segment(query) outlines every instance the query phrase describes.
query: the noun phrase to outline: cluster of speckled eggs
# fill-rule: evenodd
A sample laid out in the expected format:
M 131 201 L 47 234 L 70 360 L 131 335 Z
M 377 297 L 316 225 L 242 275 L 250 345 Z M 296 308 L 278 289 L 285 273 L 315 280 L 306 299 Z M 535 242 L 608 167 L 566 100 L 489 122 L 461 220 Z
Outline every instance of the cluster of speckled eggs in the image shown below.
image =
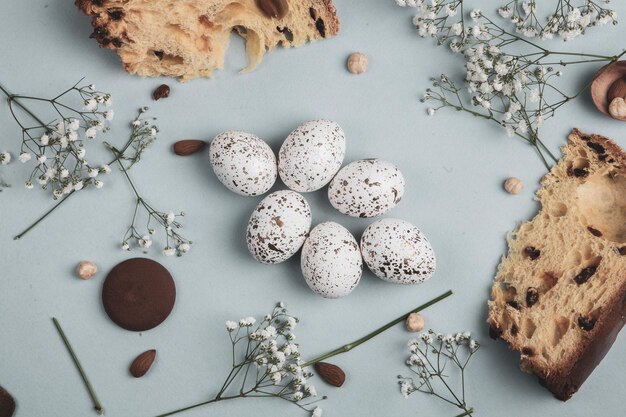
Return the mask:
M 278 175 L 289 189 L 274 192 L 265 197 L 254 210 L 247 225 L 246 238 L 249 251 L 258 262 L 277 265 L 295 255 L 301 249 L 301 266 L 303 275 L 309 287 L 316 293 L 327 298 L 338 298 L 348 295 L 360 281 L 364 262 L 375 275 L 386 281 L 403 284 L 422 283 L 431 277 L 436 267 L 435 255 L 431 245 L 420 230 L 405 220 L 386 218 L 374 222 L 365 229 L 359 244 L 346 228 L 335 222 L 324 222 L 311 229 L 311 208 L 302 194 L 319 190 L 328 184 L 328 197 L 332 206 L 342 213 L 354 217 L 368 218 L 382 215 L 395 207 L 404 194 L 405 180 L 399 169 L 391 163 L 377 159 L 357 160 L 341 168 L 345 154 L 346 144 L 345 134 L 337 123 L 327 120 L 314 120 L 303 123 L 290 133 L 280 148 L 277 160 L 268 144 L 253 134 L 237 131 L 222 132 L 211 141 L 209 152 L 211 165 L 218 179 L 230 190 L 243 196 L 258 196 L 270 191 Z

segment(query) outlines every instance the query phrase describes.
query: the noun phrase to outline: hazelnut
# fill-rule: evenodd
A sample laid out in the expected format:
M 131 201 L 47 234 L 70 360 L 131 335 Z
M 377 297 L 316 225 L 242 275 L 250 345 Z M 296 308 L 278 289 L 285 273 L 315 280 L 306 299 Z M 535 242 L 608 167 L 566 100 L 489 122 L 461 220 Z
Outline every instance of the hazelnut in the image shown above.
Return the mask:
M 80 279 L 87 280 L 94 276 L 97 272 L 97 268 L 96 264 L 90 261 L 84 261 L 79 263 L 76 269 L 76 273 Z
M 367 69 L 368 64 L 368 60 L 366 56 L 360 52 L 356 52 L 351 54 L 348 58 L 347 63 L 347 68 L 351 73 L 355 74 L 359 74 L 364 73 Z
M 509 193 L 514 195 L 518 194 L 522 191 L 523 187 L 523 183 L 520 179 L 513 177 L 511 177 L 506 180 L 504 184 L 504 189 Z
M 612 117 L 616 119 L 622 119 L 626 118 L 626 103 L 624 99 L 625 98 L 617 97 L 610 102 L 609 108 L 609 112 Z
M 409 314 L 406 321 L 406 327 L 409 332 L 418 332 L 424 329 L 425 325 L 425 322 L 423 318 L 420 314 L 414 312 L 414 313 Z

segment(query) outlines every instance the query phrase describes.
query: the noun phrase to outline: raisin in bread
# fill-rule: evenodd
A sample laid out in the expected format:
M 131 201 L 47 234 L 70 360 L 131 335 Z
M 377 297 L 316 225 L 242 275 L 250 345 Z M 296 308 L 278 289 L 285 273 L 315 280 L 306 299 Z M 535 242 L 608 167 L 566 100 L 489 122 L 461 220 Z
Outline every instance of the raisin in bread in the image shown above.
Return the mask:
M 92 36 L 104 47 L 117 50 L 125 69 L 129 72 L 143 76 L 155 76 L 162 75 L 179 77 L 183 80 L 212 75 L 213 70 L 223 68 L 231 31 L 235 31 L 245 38 L 248 66 L 243 72 L 251 71 L 261 60 L 266 50 L 271 50 L 280 45 L 287 47 L 298 47 L 306 42 L 338 34 L 339 22 L 332 0 L 76 0 L 76 5 L 91 18 L 94 29 Z
M 492 337 L 499 337 L 508 342 L 510 348 L 521 353 L 521 368 L 538 376 L 539 380 L 559 399 L 567 400 L 575 393 L 608 351 L 625 322 L 626 292 L 626 155 L 620 147 L 610 140 L 601 136 L 584 134 L 575 129 L 563 149 L 564 157 L 542 180 L 537 196 L 542 208 L 533 220 L 523 224 L 508 237 L 509 251 L 500 263 L 489 303 L 488 321 Z

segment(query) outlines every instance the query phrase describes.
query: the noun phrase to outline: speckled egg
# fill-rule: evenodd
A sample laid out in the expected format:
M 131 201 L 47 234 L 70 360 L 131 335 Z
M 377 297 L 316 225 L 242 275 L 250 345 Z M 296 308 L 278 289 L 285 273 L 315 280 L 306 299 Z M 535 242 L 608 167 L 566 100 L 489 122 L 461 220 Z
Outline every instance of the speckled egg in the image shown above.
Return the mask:
M 305 241 L 311 226 L 311 213 L 309 205 L 302 195 L 289 190 L 282 190 L 270 194 L 259 203 L 252 214 L 248 223 L 246 235 L 248 250 L 257 261 L 268 264 L 275 264 L 285 261 L 296 253 Z
M 404 177 L 398 168 L 390 162 L 376 159 L 367 159 L 352 162 L 340 170 L 330 183 L 328 191 L 328 196 L 331 204 L 342 213 L 354 217 L 374 217 L 385 213 L 392 209 L 401 199 L 404 193 L 405 183 Z
M 405 284 L 414 284 L 421 283 L 429 279 L 435 271 L 436 265 L 435 255 L 432 247 L 421 231 L 407 221 L 396 219 L 386 218 L 374 222 L 365 229 L 361 239 L 361 251 L 364 261 L 370 270 L 381 279 L 394 283 Z
M 348 295 L 359 283 L 362 273 L 362 259 L 358 244 L 350 232 L 342 226 L 334 222 L 325 222 L 318 225 L 313 229 L 303 245 L 301 259 L 301 269 L 307 283 L 314 292 L 326 298 L 339 298 Z
M 340 168 L 344 158 L 346 145 L 344 132 L 337 123 L 327 120 L 314 120 L 302 124 L 291 132 L 281 147 L 278 159 L 278 171 L 282 180 L 290 189 L 300 192 L 310 192 L 320 189 L 330 181 Z
M 219 181 L 232 191 L 241 195 L 252 196 L 264 194 L 272 187 L 277 177 L 277 167 L 276 158 L 270 147 L 262 140 L 253 134 L 237 131 L 227 131 L 217 135 L 211 142 L 209 151 L 210 163 Z

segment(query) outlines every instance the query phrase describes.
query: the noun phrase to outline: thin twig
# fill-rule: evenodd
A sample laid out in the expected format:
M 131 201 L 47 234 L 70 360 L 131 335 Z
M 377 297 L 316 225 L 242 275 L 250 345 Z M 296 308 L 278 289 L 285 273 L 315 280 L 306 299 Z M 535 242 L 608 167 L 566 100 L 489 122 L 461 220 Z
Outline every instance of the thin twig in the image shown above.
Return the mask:
M 96 394 L 74 351 L 61 326 L 57 319 L 53 317 L 52 320 L 65 346 L 73 361 L 75 366 L 78 371 L 85 386 L 93 403 L 95 409 L 99 415 L 104 415 L 105 411 L 98 399 Z

